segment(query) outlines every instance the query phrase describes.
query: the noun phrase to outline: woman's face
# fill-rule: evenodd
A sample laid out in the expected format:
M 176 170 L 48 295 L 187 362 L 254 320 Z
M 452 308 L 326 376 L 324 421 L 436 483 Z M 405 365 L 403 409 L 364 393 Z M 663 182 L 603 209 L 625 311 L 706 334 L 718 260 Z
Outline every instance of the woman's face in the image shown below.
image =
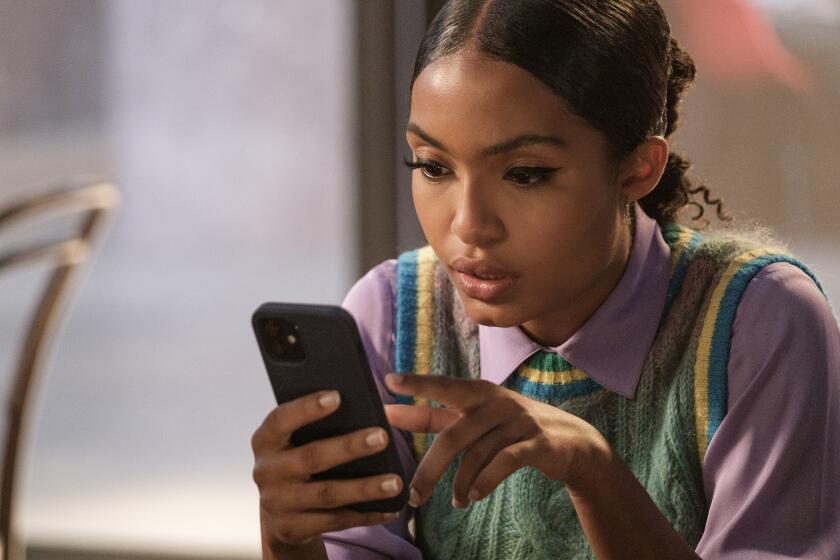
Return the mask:
M 629 228 L 621 221 L 624 199 L 609 159 L 605 136 L 566 109 L 561 99 L 529 73 L 515 65 L 464 52 L 438 59 L 423 70 L 413 85 L 407 136 L 416 163 L 423 165 L 412 174 L 413 199 L 424 234 L 462 297 L 467 314 L 478 323 L 503 327 L 520 325 L 536 340 L 553 346 L 564 341 L 597 309 L 621 277 L 629 252 Z

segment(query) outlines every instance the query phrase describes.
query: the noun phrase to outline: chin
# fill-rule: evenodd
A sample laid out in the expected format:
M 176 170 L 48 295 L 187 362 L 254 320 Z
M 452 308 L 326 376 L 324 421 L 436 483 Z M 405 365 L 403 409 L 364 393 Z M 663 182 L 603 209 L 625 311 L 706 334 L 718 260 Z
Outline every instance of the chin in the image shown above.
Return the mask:
M 522 321 L 512 309 L 514 303 L 492 304 L 479 301 L 464 296 L 459 292 L 458 294 L 464 307 L 465 312 L 471 320 L 481 325 L 493 327 L 504 328 L 518 326 Z

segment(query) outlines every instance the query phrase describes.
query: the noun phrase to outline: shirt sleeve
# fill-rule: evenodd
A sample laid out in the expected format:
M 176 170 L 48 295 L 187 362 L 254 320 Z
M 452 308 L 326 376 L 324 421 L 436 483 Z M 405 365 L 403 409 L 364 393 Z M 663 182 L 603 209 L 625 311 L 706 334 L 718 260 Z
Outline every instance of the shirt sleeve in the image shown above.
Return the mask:
M 705 532 L 696 550 L 704 560 L 760 560 L 790 558 L 840 558 L 840 374 L 840 333 L 830 305 L 811 279 L 798 268 L 785 262 L 766 266 L 748 285 L 736 314 L 728 370 L 728 410 L 708 448 L 702 475 L 709 509 Z
M 396 260 L 389 260 L 375 267 L 352 287 L 342 305 L 356 320 L 364 348 L 383 403 L 387 404 L 397 402 L 384 386 L 384 376 L 393 369 L 394 341 L 393 317 L 396 276 Z M 409 517 L 406 507 L 397 519 L 387 524 L 365 527 L 359 527 L 323 534 L 328 556 L 332 560 L 378 560 L 390 558 L 412 560 L 423 558 L 421 552 L 411 543 L 407 526 Z M 392 435 L 404 470 L 408 480 L 412 479 L 416 466 L 408 442 L 400 431 L 392 429 Z

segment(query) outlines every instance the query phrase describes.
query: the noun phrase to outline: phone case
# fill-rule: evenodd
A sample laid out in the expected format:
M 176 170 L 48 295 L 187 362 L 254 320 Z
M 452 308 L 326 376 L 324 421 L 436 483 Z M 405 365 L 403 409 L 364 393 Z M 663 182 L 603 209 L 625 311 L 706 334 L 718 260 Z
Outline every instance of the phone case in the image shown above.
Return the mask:
M 327 417 L 299 429 L 292 436 L 292 443 L 297 446 L 319 439 L 343 434 L 360 429 L 379 426 L 392 434 L 354 319 L 348 312 L 337 306 L 279 303 L 265 303 L 253 314 L 252 323 L 274 393 L 278 404 L 318 391 L 337 390 L 341 396 L 341 403 L 337 411 Z M 347 507 L 360 511 L 398 511 L 406 504 L 408 486 L 392 436 L 385 450 L 375 455 L 354 460 L 314 475 L 313 479 L 349 479 L 388 473 L 398 474 L 403 480 L 402 493 L 389 499 L 354 504 Z M 285 338 L 294 338 L 292 343 L 302 347 L 304 356 L 293 360 L 284 359 L 287 351 L 276 350 L 286 341 L 278 341 L 278 321 L 295 325 L 294 334 L 286 333 Z

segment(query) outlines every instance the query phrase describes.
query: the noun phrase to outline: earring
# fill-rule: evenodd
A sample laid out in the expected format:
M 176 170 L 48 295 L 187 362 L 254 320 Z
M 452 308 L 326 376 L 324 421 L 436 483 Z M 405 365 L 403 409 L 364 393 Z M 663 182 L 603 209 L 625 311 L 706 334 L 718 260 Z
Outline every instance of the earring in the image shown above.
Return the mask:
M 633 203 L 630 201 L 628 201 L 625 206 L 622 218 L 623 224 L 629 226 L 632 221 L 632 217 L 631 213 L 632 211 L 631 207 Z

